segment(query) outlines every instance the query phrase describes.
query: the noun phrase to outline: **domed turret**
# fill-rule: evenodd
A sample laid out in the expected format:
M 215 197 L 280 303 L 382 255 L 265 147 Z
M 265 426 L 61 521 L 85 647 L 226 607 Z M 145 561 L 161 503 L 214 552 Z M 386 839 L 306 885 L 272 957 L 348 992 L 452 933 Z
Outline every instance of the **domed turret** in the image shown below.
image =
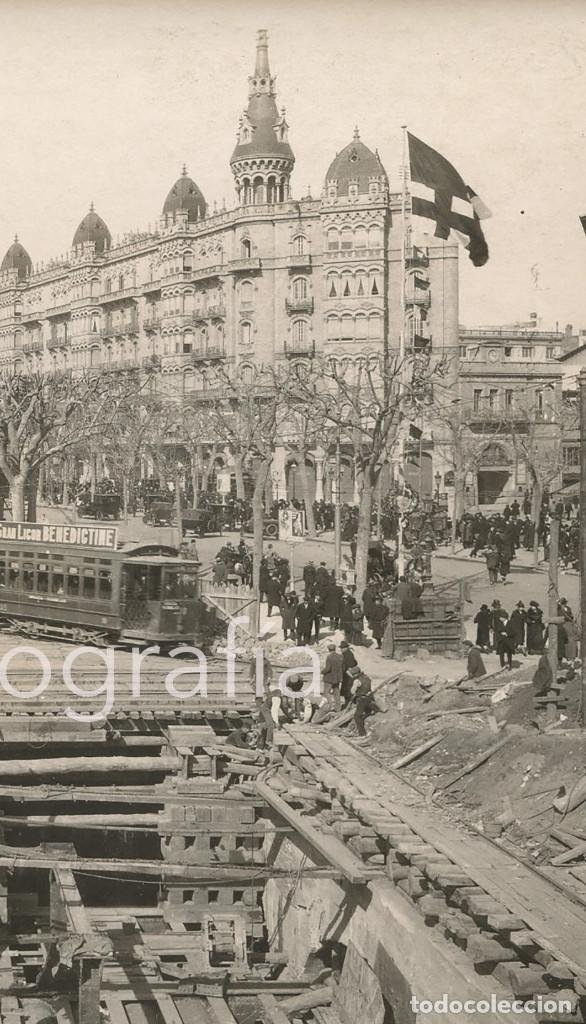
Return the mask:
M 376 184 L 378 191 L 388 187 L 388 178 L 378 153 L 370 150 L 360 139 L 357 127 L 354 132 L 353 140 L 333 159 L 326 176 L 326 190 L 329 197 L 333 198 L 337 196 L 350 196 L 353 189 L 356 195 L 369 194 L 372 183 Z
M 163 216 L 171 215 L 174 220 L 177 211 L 186 211 L 188 215 L 188 221 L 192 223 L 206 216 L 207 206 L 204 196 L 194 181 L 187 174 L 187 169 L 184 165 L 182 175 L 176 182 L 170 191 L 165 201 L 163 209 Z
M 258 33 L 255 72 L 249 79 L 249 98 L 248 107 L 240 119 L 237 143 L 232 155 L 230 162 L 240 200 L 244 204 L 268 202 L 273 203 L 283 201 L 289 197 L 289 182 L 295 160 L 293 152 L 288 141 L 288 126 L 283 107 L 279 113 L 276 102 L 275 78 L 270 72 L 268 57 L 268 40 L 266 31 L 260 29 Z
M 24 281 L 29 277 L 32 271 L 32 261 L 26 249 L 19 243 L 17 234 L 14 241 L 6 253 L 0 267 L 0 272 L 4 272 L 16 269 L 19 281 Z
M 88 243 L 94 243 L 96 253 L 101 254 L 111 245 L 111 236 L 109 230 L 102 219 L 95 212 L 93 202 L 89 211 L 83 219 L 77 229 L 74 236 L 72 244 L 73 248 Z

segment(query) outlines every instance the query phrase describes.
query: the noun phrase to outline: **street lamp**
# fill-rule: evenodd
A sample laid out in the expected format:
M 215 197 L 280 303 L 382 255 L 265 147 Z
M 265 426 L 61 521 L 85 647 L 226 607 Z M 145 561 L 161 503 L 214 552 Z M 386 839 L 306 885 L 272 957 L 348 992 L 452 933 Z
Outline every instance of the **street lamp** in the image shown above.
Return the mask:
M 439 471 L 435 473 L 434 479 L 436 487 L 435 495 L 437 500 L 439 500 L 441 480 L 442 480 L 441 473 L 440 475 Z

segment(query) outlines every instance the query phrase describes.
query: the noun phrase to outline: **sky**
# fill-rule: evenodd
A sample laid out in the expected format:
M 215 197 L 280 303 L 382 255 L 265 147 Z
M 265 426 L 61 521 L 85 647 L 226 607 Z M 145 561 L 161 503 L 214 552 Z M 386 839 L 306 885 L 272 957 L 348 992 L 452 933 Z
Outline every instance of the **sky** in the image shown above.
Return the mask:
M 577 217 L 586 212 L 586 5 L 583 0 L 259 0 L 64 0 L 0 0 L 0 254 L 17 233 L 36 264 L 68 251 L 76 228 L 92 201 L 114 237 L 156 224 L 166 195 L 185 164 L 209 201 L 234 205 L 235 196 L 229 164 L 239 116 L 247 101 L 247 76 L 253 72 L 256 30 L 268 29 L 272 73 L 277 75 L 278 104 L 286 106 L 295 163 L 293 195 L 319 195 L 330 160 L 351 140 L 355 123 L 365 144 L 378 149 L 393 185 L 398 191 L 402 125 L 447 156 L 494 214 L 484 225 L 492 256 L 485 268 L 473 268 L 464 253 L 461 262 L 460 321 L 466 325 L 512 323 L 537 313 L 541 327 L 586 326 L 586 239 Z

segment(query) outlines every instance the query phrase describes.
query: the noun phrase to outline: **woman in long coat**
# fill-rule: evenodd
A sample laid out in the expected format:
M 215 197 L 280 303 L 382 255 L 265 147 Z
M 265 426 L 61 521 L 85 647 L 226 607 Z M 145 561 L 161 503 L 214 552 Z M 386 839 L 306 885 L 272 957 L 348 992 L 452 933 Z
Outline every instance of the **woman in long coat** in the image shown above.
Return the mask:
M 544 636 L 543 613 L 537 601 L 530 601 L 528 609 L 526 622 L 527 626 L 527 650 L 528 654 L 534 654 L 543 652 L 544 642 Z
M 474 618 L 474 622 L 477 626 L 476 647 L 483 649 L 490 649 L 490 638 L 491 616 L 490 610 L 486 604 L 482 604 L 479 611 Z
M 282 597 L 280 604 L 280 610 L 284 639 L 295 639 L 295 628 L 296 612 L 298 601 L 296 594 L 290 593 Z
M 517 605 L 512 612 L 508 623 L 507 630 L 509 636 L 515 646 L 516 650 L 524 647 L 525 635 L 525 625 L 527 617 L 523 602 L 519 601 Z
M 377 643 L 379 651 L 382 646 L 382 642 L 385 632 L 386 624 L 389 614 L 389 609 L 383 603 L 381 598 L 377 598 L 371 611 L 370 622 L 373 637 Z

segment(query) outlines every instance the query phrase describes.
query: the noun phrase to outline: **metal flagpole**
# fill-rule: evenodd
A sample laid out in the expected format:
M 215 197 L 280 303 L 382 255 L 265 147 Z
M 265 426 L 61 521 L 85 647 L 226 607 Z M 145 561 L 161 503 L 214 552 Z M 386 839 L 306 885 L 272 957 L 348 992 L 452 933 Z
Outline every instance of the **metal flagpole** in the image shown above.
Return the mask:
M 405 386 L 406 328 L 406 252 L 407 230 L 406 222 L 407 212 L 407 182 L 408 152 L 407 125 L 402 125 L 403 142 L 402 151 L 402 167 L 401 171 L 402 185 L 401 248 L 400 323 L 399 349 L 401 381 L 400 386 L 403 392 Z M 399 508 L 397 546 L 397 566 L 399 575 L 403 575 L 405 567 L 404 561 L 403 538 L 402 508 Z M 403 499 L 405 495 L 405 438 L 404 433 L 400 440 L 399 456 L 402 482 L 401 490 Z
M 579 378 L 580 421 L 580 465 L 581 469 L 580 484 L 580 503 L 579 507 L 580 523 L 580 639 L 581 685 L 580 724 L 583 729 L 586 725 L 586 370 L 582 369 Z

